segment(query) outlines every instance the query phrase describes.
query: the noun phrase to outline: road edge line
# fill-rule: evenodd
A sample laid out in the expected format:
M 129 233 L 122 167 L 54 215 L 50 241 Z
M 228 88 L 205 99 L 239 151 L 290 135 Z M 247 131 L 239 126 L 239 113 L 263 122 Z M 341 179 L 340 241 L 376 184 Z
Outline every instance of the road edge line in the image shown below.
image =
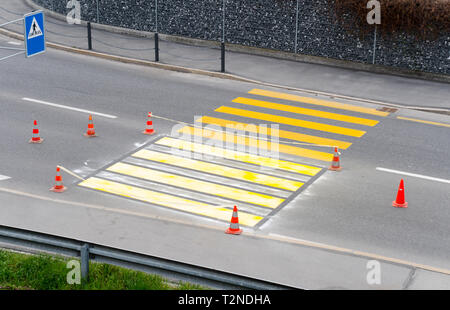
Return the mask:
M 49 106 L 57 108 L 64 109 L 77 112 L 94 115 L 111 119 L 116 119 L 119 117 L 114 115 L 93 111 L 79 108 L 75 107 L 58 104 L 42 100 L 32 98 L 24 97 L 21 99 L 24 101 L 40 104 Z
M 413 177 L 436 182 L 445 183 L 450 184 L 450 180 L 446 179 L 429 176 L 424 175 L 415 173 L 397 170 L 386 168 L 380 167 L 376 167 L 375 170 L 394 174 L 400 175 Z

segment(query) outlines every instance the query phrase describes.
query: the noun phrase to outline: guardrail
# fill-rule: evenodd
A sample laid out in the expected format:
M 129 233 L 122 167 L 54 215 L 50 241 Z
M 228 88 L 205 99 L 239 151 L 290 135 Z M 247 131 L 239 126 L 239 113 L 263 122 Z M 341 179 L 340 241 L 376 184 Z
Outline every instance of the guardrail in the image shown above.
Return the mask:
M 158 274 L 170 278 L 202 284 L 221 289 L 248 289 L 265 290 L 298 289 L 293 287 L 267 281 L 194 265 L 180 262 L 158 257 L 146 255 L 78 240 L 0 225 L 0 241 L 9 245 L 13 245 L 22 249 L 31 249 L 37 251 L 47 252 L 65 255 L 75 257 L 80 257 L 81 269 L 81 274 L 82 278 L 87 279 L 89 275 L 89 261 L 108 263 L 123 266 L 130 268 Z

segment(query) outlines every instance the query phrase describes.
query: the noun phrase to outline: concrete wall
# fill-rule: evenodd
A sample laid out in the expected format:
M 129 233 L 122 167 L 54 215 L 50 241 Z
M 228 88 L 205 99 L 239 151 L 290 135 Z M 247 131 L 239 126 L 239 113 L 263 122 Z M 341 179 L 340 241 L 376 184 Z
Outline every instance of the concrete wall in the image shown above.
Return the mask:
M 296 0 L 226 0 L 226 23 L 225 32 L 226 42 L 290 52 L 295 52 L 296 28 Z M 367 63 L 372 63 L 373 57 L 374 33 L 370 33 L 363 38 L 350 34 L 334 23 L 333 8 L 329 6 L 329 0 L 299 0 L 299 6 L 297 40 L 297 53 Z M 434 41 L 420 41 L 410 36 L 400 35 L 393 37 L 377 37 L 375 64 L 413 70 L 445 74 L 450 74 L 450 31 Z M 201 39 L 221 41 L 222 36 L 222 0 L 158 0 L 158 32 Z M 99 5 L 97 21 L 97 0 L 78 0 L 81 4 L 82 19 L 122 27 L 146 31 L 155 31 L 155 0 L 98 0 Z M 33 0 L 35 3 L 62 14 L 67 14 L 66 4 L 69 0 Z

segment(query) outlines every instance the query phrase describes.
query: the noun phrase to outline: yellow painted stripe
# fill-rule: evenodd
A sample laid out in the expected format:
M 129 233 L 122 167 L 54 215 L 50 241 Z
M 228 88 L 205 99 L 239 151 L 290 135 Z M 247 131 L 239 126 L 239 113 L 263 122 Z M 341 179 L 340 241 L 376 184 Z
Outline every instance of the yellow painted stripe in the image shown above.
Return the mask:
M 130 198 L 179 210 L 226 221 L 230 220 L 232 214 L 231 210 L 219 206 L 211 205 L 162 193 L 140 188 L 102 179 L 92 177 L 78 184 L 81 186 Z M 255 226 L 263 217 L 239 211 L 238 215 L 240 224 L 248 226 Z
M 219 157 L 251 164 L 264 166 L 268 167 L 311 176 L 314 176 L 321 171 L 321 168 L 300 164 L 283 160 L 276 159 L 227 149 L 221 148 L 214 146 L 190 142 L 190 141 L 181 140 L 168 137 L 165 137 L 155 142 L 157 144 L 192 152 L 202 153 L 211 156 Z
M 335 146 L 341 149 L 346 149 L 351 146 L 352 143 L 339 140 L 324 138 L 316 136 L 308 135 L 290 131 L 280 130 L 274 130 L 273 133 L 269 126 L 265 127 L 259 126 L 253 125 L 255 124 L 242 123 L 234 121 L 211 117 L 207 116 L 203 116 L 195 121 L 200 123 L 217 125 L 225 128 L 230 126 L 234 129 L 239 130 L 261 134 L 269 136 L 277 136 L 281 138 L 314 144 L 323 145 Z
M 330 101 L 301 96 L 290 94 L 278 92 L 259 89 L 253 89 L 247 93 L 251 94 L 269 97 L 280 99 L 293 101 L 327 107 L 344 110 L 385 117 L 390 114 L 389 113 L 376 110 L 376 109 L 357 106 Z
M 239 144 L 260 149 L 269 150 L 276 150 L 282 153 L 288 154 L 329 162 L 333 159 L 333 154 L 293 146 L 289 145 L 274 143 L 265 140 L 261 140 L 240 136 L 234 134 L 221 131 L 215 131 L 206 129 L 196 128 L 186 126 L 177 131 L 186 134 L 200 136 L 205 138 L 219 140 L 228 143 Z
M 321 118 L 331 119 L 334 120 L 351 123 L 368 126 L 374 126 L 379 122 L 376 120 L 368 119 L 357 117 L 334 113 L 304 108 L 288 105 L 259 100 L 252 99 L 248 98 L 239 97 L 235 99 L 232 102 L 248 105 L 277 110 L 287 112 L 306 115 Z
M 110 171 L 148 180 L 179 187 L 197 191 L 230 199 L 242 201 L 270 208 L 275 208 L 282 203 L 284 199 L 248 191 L 227 186 L 194 179 L 182 176 L 167 173 L 151 169 L 123 163 L 117 163 L 106 169 Z
M 406 120 L 416 122 L 428 124 L 438 126 L 449 127 L 450 129 L 450 124 L 436 122 L 423 120 L 411 118 L 403 117 L 398 116 L 397 118 L 402 120 Z
M 215 110 L 217 112 L 240 116 L 255 119 L 276 123 L 283 124 L 311 129 L 321 131 L 344 135 L 355 137 L 359 137 L 363 136 L 367 132 L 359 130 L 336 126 L 320 123 L 308 121 L 265 113 L 234 108 L 225 106 L 221 106 Z
M 190 169 L 213 174 L 226 177 L 245 181 L 282 189 L 291 191 L 295 191 L 301 187 L 304 183 L 258 173 L 205 162 L 188 158 L 142 149 L 131 156 L 157 162 Z

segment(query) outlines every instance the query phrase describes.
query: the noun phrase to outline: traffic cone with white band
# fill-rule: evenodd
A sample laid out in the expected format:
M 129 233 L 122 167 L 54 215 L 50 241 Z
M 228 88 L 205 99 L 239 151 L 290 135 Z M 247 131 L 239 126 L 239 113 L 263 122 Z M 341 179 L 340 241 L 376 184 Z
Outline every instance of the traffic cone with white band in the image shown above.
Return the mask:
M 60 172 L 60 168 L 58 167 L 56 168 L 55 185 L 49 190 L 51 191 L 61 193 L 59 192 L 64 192 L 66 189 L 62 182 L 62 177 Z
M 236 206 L 234 206 L 234 207 L 230 224 L 230 227 L 225 231 L 227 234 L 231 234 L 238 235 L 242 233 L 242 229 L 239 228 L 238 211 Z
M 335 147 L 334 150 L 334 154 L 332 162 L 330 168 L 329 166 L 329 170 L 338 171 L 339 171 L 343 168 L 340 165 L 340 157 L 339 159 L 340 152 L 339 152 L 337 147 Z
M 152 113 L 153 112 L 148 112 L 147 122 L 146 124 L 146 128 L 143 132 L 144 134 L 151 135 L 155 133 L 153 126 L 152 119 L 151 121 Z
M 43 141 L 43 140 L 39 135 L 39 130 L 37 126 L 37 122 L 38 121 L 34 120 L 34 126 L 33 130 L 32 137 L 29 141 L 29 143 L 42 143 Z
M 95 137 L 97 136 L 95 132 L 94 123 L 93 125 L 92 115 L 89 115 L 89 119 L 88 128 L 87 132 L 84 135 L 84 136 L 89 137 Z

